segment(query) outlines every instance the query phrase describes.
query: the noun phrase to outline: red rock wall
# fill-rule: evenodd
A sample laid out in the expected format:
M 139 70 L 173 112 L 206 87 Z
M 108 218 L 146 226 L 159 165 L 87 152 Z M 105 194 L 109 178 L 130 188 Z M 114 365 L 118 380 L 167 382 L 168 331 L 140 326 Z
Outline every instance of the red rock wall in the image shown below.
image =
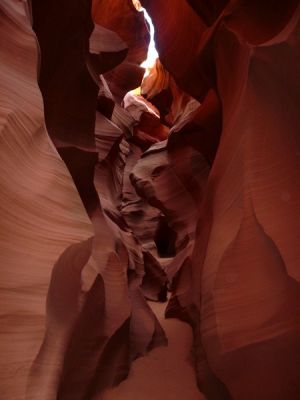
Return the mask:
M 176 400 L 186 395 L 190 399 L 225 400 L 298 400 L 300 396 L 299 364 L 300 298 L 299 240 L 300 192 L 299 183 L 300 151 L 299 130 L 300 78 L 299 5 L 297 0 L 264 2 L 241 0 L 188 1 L 184 0 L 142 0 L 154 23 L 156 43 L 160 58 L 145 79 L 141 62 L 145 59 L 150 38 L 146 21 L 129 0 L 61 1 L 59 5 L 51 0 L 23 2 L 3 0 L 0 4 L 0 140 L 0 215 L 0 305 L 0 393 L 3 400 L 79 400 L 150 399 Z M 135 377 L 142 373 L 144 382 L 154 379 L 153 367 L 158 373 L 150 392 L 143 393 Z M 166 303 L 165 317 L 183 320 L 166 325 L 161 321 L 161 306 L 149 302 Z M 193 335 L 193 344 L 184 340 L 188 323 Z M 141 85 L 141 96 L 127 92 Z M 128 384 L 110 392 L 126 378 Z M 133 361 L 137 369 L 137 375 L 130 373 Z

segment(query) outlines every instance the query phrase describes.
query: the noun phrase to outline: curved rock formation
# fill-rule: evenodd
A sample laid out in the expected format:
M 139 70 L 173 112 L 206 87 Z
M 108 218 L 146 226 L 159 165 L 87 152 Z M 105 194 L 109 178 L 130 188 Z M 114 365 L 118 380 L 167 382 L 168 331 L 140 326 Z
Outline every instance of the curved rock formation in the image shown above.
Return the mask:
M 274 3 L 271 13 L 256 3 L 232 1 L 215 20 L 204 32 L 195 56 L 199 77 L 218 93 L 222 106 L 222 131 L 219 147 L 209 176 L 201 213 L 196 232 L 196 238 L 192 259 L 192 275 L 189 288 L 193 293 L 189 306 L 199 356 L 197 364 L 199 383 L 209 398 L 264 399 L 286 398 L 297 399 L 300 387 L 296 383 L 298 374 L 299 352 L 294 351 L 299 330 L 299 291 L 297 269 L 297 219 L 299 203 L 297 181 L 297 137 L 298 115 L 294 106 L 298 101 L 298 40 L 299 9 L 293 1 L 280 5 Z M 177 35 L 177 30 L 170 22 L 160 29 L 160 11 L 149 4 L 149 11 L 159 32 L 158 39 L 162 42 L 165 35 Z M 185 83 L 178 71 L 178 64 L 160 44 L 160 57 L 181 85 Z M 203 8 L 193 5 L 200 15 L 199 26 L 202 26 Z M 180 47 L 172 49 L 181 58 Z M 250 367 L 243 368 L 246 361 Z M 185 88 L 191 93 L 188 83 Z M 195 306 L 199 315 L 195 317 Z M 203 94 L 208 90 L 203 86 Z
M 90 247 L 87 239 L 93 235 L 93 230 L 70 175 L 51 142 L 45 127 L 42 98 L 37 83 L 38 45 L 30 24 L 30 14 L 26 3 L 3 1 L 1 5 L 1 68 L 0 72 L 1 114 L 1 164 L 1 291 L 1 365 L 0 369 L 1 383 L 1 398 L 6 399 L 24 399 L 30 369 L 39 351 L 44 335 L 46 298 L 54 264 L 63 276 L 68 271 L 71 279 L 64 280 L 63 286 L 68 285 L 71 298 L 71 286 L 79 284 L 76 270 L 87 264 L 90 254 Z M 65 315 L 70 313 L 69 305 L 65 301 L 57 305 L 57 299 L 53 299 L 54 303 L 61 308 L 61 314 Z M 55 350 L 51 355 L 54 369 L 59 368 L 59 360 L 54 361 L 56 356 Z M 54 324 L 55 331 L 59 331 L 60 323 L 58 319 Z M 31 400 L 40 396 L 30 395 Z M 75 264 L 70 257 L 77 260 Z
M 0 322 L 0 393 L 3 400 L 22 400 L 171 399 L 244 400 L 298 400 L 300 396 L 299 369 L 300 299 L 299 238 L 300 192 L 299 184 L 300 24 L 300 9 L 298 0 L 260 2 L 255 0 L 163 0 L 100 0 L 24 1 L 1 0 L 0 9 L 0 139 L 0 218 Z M 151 30 L 139 5 L 147 9 L 153 21 L 159 59 L 147 72 L 140 65 L 146 59 Z

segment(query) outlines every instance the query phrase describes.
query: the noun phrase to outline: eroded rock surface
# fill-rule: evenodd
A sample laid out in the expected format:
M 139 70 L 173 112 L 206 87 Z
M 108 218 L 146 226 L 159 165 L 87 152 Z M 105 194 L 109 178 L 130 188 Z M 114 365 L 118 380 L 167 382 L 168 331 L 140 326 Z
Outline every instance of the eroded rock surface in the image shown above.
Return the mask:
M 16 1 L 2 0 L 0 4 L 0 141 L 0 212 L 1 216 L 0 253 L 1 262 L 0 281 L 0 393 L 3 400 L 183 399 L 232 400 L 299 400 L 300 270 L 299 266 L 300 166 L 299 116 L 300 92 L 300 8 L 297 0 L 267 2 L 236 0 L 191 1 L 183 0 L 140 0 L 153 20 L 159 59 L 146 71 L 141 66 L 147 55 L 150 38 L 150 28 L 137 1 L 125 0 L 62 0 L 59 5 L 49 0 Z

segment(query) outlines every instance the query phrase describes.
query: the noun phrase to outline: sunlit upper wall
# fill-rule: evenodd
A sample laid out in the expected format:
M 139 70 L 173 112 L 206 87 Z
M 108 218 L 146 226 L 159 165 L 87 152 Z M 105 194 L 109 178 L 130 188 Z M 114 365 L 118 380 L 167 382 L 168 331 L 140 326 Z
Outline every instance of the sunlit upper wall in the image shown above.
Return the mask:
M 141 64 L 142 67 L 146 69 L 146 76 L 149 72 L 149 69 L 155 65 L 155 62 L 158 57 L 158 55 L 157 51 L 155 47 L 154 34 L 154 27 L 151 19 L 149 15 L 146 10 L 142 8 L 141 4 L 139 0 L 132 0 L 133 4 L 138 11 L 143 12 L 148 23 L 150 28 L 150 34 L 151 38 L 149 46 L 148 51 L 147 59 Z
M 142 9 L 142 8 L 141 4 L 139 0 L 132 0 L 133 4 L 138 11 L 141 11 Z

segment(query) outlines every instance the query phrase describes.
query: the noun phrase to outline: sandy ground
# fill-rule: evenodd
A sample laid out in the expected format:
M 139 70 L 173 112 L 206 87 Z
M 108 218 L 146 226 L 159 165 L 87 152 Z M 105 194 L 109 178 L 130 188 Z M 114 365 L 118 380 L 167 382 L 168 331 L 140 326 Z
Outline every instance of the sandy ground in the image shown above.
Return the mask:
M 205 400 L 204 396 L 197 390 L 195 375 L 190 359 L 190 351 L 192 343 L 192 332 L 190 327 L 184 323 L 174 319 L 164 320 L 164 312 L 166 304 L 156 303 L 149 303 L 158 318 L 168 337 L 169 343 L 168 347 L 163 347 L 155 349 L 146 356 L 137 360 L 132 364 L 132 368 L 128 379 L 115 388 L 106 392 L 100 400 Z

